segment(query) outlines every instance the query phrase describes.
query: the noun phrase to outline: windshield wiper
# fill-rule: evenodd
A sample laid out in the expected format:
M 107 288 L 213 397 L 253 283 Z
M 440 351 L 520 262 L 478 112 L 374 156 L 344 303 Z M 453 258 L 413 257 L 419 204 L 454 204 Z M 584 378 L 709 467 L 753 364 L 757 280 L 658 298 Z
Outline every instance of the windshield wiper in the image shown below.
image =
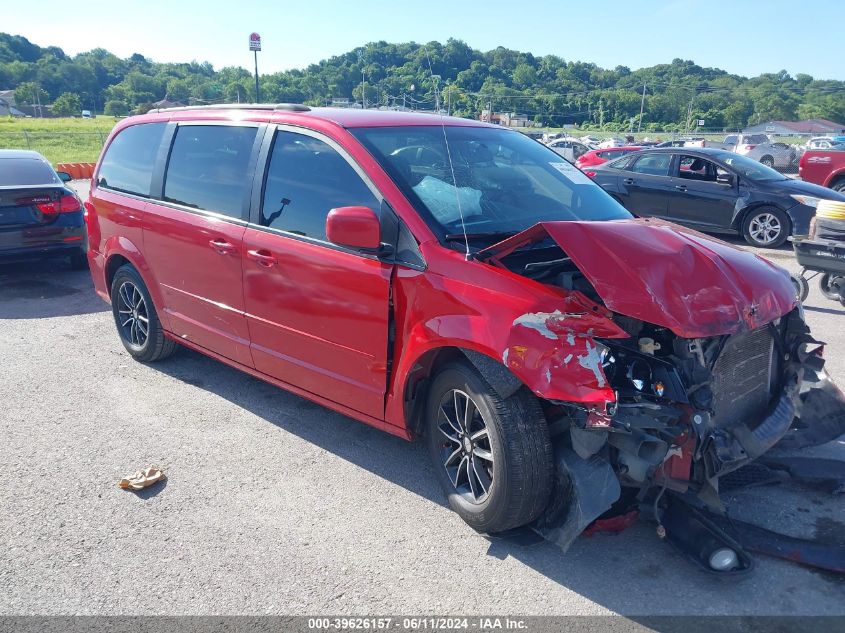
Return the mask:
M 476 239 L 495 240 L 499 241 L 516 235 L 519 231 L 501 231 L 497 232 L 490 232 L 462 233 L 448 234 L 444 237 L 444 241 L 463 241 L 466 239 L 471 240 Z

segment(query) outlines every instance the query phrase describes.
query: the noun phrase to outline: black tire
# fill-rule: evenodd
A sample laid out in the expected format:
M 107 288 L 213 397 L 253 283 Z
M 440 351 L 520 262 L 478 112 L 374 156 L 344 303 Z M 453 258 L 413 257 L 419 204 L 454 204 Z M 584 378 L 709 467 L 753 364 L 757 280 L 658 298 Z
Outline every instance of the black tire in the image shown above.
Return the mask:
M 836 191 L 840 192 L 845 193 L 845 178 L 839 178 L 832 183 L 830 188 Z
M 553 454 L 545 419 L 536 397 L 524 387 L 507 399 L 502 399 L 471 366 L 463 363 L 452 363 L 443 368 L 434 379 L 428 394 L 426 427 L 427 443 L 436 474 L 452 508 L 467 523 L 478 532 L 495 533 L 522 526 L 537 518 L 547 505 L 553 482 Z M 463 425 L 457 416 L 445 418 L 445 410 L 470 410 L 469 423 Z M 461 396 L 469 396 L 472 406 Z
M 801 274 L 790 274 L 790 279 L 794 285 L 799 302 L 804 302 L 809 294 L 809 283 Z
M 762 157 L 761 158 L 759 162 L 763 165 L 770 168 L 774 168 L 774 160 L 772 156 L 766 155 Z
M 839 301 L 845 288 L 845 279 L 844 277 L 828 273 L 821 274 L 819 281 L 819 289 L 826 298 L 835 301 Z
M 782 210 L 769 206 L 761 206 L 750 210 L 746 215 L 742 224 L 742 234 L 747 243 L 753 246 L 763 248 L 775 248 L 782 245 L 787 239 L 790 233 L 790 227 L 788 218 Z M 773 232 L 776 227 L 777 233 Z
M 70 256 L 70 264 L 72 269 L 77 270 L 85 270 L 89 268 L 88 260 L 87 255 L 83 250 L 78 252 L 74 253 Z
M 131 356 L 140 362 L 154 362 L 172 355 L 176 348 L 176 343 L 165 336 L 150 295 L 139 273 L 130 264 L 125 264 L 117 270 L 112 281 L 110 292 L 114 320 L 122 343 Z

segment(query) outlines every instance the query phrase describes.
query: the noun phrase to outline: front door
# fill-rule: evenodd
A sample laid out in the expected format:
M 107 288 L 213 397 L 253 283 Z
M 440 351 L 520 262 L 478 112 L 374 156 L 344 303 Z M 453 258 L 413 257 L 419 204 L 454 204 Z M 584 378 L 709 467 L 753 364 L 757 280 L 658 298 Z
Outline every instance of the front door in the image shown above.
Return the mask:
M 186 340 L 244 365 L 252 366 L 243 299 L 242 276 L 243 241 L 252 175 L 249 158 L 256 152 L 257 126 L 180 125 L 176 131 L 164 180 L 163 201 L 150 201 L 144 216 L 144 250 L 152 272 L 162 292 L 165 311 L 174 334 Z
M 668 219 L 697 229 L 723 231 L 731 229 L 738 193 L 735 183 L 718 182 L 719 176 L 729 174 L 726 170 L 712 161 L 697 156 L 681 154 L 678 162 L 675 175 L 672 179 L 673 186 L 671 198 L 669 202 Z
M 364 206 L 380 211 L 380 197 L 349 158 L 328 138 L 279 128 L 273 140 L 261 200 L 244 235 L 244 300 L 255 368 L 279 380 L 368 415 L 383 419 L 386 387 L 391 264 L 384 263 L 374 256 L 329 244 L 325 234 L 326 217 L 333 207 Z

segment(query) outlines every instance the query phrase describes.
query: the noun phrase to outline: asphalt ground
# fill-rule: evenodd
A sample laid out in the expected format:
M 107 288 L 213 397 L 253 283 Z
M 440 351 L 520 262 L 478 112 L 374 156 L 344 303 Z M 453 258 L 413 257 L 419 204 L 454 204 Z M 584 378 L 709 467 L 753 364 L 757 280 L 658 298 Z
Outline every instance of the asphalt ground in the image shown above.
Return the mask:
M 622 533 L 579 538 L 565 555 L 551 543 L 527 545 L 477 535 L 446 507 L 423 447 L 389 436 L 187 350 L 157 365 L 133 362 L 119 342 L 108 306 L 95 296 L 89 275 L 57 262 L 0 266 L 0 406 L 0 614 L 359 614 L 622 614 L 632 616 L 660 615 L 845 614 L 845 579 L 778 560 L 757 556 L 757 569 L 741 581 L 726 581 L 697 570 L 655 535 L 654 526 L 643 521 Z M 842 539 L 845 534 L 845 508 L 841 498 L 791 485 L 748 489 L 725 497 L 731 515 L 799 536 Z M 827 340 L 827 367 L 840 384 L 845 383 L 845 307 L 823 298 L 813 282 L 805 314 L 817 337 Z M 118 489 L 120 477 L 153 463 L 163 468 L 168 480 L 138 495 Z M 843 438 L 810 453 L 845 459 Z M 787 269 L 798 270 L 788 248 L 765 254 Z

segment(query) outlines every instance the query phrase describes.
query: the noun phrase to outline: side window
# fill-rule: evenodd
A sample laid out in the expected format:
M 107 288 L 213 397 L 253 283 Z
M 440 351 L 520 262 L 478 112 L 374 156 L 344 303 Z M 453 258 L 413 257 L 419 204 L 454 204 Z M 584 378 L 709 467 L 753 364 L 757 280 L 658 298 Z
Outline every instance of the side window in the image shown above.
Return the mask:
M 339 153 L 326 143 L 313 137 L 286 131 L 278 131 L 273 143 L 262 201 L 260 224 L 287 232 L 320 240 L 326 240 L 325 229 L 326 219 L 330 209 L 346 206 L 365 206 L 379 212 L 380 203 L 354 169 Z
M 667 153 L 653 154 L 647 154 L 635 157 L 634 163 L 629 171 L 642 174 L 660 176 L 668 176 L 671 159 L 671 154 Z
M 148 197 L 157 153 L 166 127 L 166 123 L 151 123 L 131 126 L 124 129 L 112 140 L 101 163 L 98 175 L 97 185 L 104 188 Z
M 236 218 L 242 217 L 245 197 L 252 175 L 248 173 L 248 162 L 257 132 L 257 127 L 184 125 L 178 128 L 169 159 L 165 179 L 164 200 L 198 209 L 217 212 Z
M 696 156 L 682 155 L 679 162 L 679 176 L 686 179 L 710 182 L 715 182 L 717 178 L 717 174 L 727 174 L 728 172 L 709 161 Z

